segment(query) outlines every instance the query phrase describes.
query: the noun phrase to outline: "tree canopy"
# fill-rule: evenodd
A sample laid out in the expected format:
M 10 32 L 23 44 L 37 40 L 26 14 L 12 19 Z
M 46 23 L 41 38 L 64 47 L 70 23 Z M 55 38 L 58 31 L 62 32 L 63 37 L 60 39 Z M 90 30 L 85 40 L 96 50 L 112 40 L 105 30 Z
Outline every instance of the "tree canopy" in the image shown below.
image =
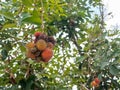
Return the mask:
M 0 58 L 0 88 L 3 90 L 71 90 L 75 84 L 79 90 L 88 90 L 92 89 L 96 90 L 100 90 L 119 89 L 120 87 L 120 47 L 119 30 L 106 30 L 105 28 L 104 17 L 102 9 L 104 5 L 102 4 L 101 0 L 7 0 L 3 1 L 1 0 L 0 3 L 0 53 L 1 51 Z M 54 52 L 53 56 L 49 62 L 42 62 L 44 61 L 37 62 L 30 58 L 26 57 L 26 44 L 29 42 L 34 41 L 35 38 L 34 33 L 39 32 L 46 34 L 44 35 L 55 37 L 56 43 L 53 50 Z

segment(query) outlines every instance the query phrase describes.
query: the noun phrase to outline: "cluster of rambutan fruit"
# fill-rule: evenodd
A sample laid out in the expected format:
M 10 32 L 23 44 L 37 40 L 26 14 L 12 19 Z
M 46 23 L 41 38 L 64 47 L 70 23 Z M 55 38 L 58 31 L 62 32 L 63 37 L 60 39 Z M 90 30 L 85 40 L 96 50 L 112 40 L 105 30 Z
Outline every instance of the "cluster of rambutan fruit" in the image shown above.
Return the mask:
M 26 45 L 26 55 L 27 57 L 32 59 L 36 61 L 37 62 L 44 61 L 42 62 L 47 62 L 52 58 L 53 54 L 53 48 L 55 44 L 55 40 L 54 40 L 53 36 L 48 36 L 45 34 L 40 32 L 36 32 L 34 33 L 35 39 L 35 40 L 31 42 L 28 42 Z
M 91 86 L 94 87 L 99 87 L 100 82 L 101 82 L 99 78 L 95 77 L 97 78 L 93 78 L 95 79 L 91 82 Z

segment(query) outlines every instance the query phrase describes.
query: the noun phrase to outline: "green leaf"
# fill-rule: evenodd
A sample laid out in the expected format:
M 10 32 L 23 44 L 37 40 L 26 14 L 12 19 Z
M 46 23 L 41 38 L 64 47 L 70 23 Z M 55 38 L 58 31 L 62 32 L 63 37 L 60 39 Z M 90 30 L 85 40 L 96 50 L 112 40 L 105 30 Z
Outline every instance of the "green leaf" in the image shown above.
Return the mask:
M 119 71 L 116 67 L 117 66 L 111 65 L 109 68 L 110 73 L 114 75 L 116 75 L 120 73 L 120 69 Z
M 4 48 L 8 51 L 10 51 L 12 49 L 12 45 L 11 45 L 10 41 L 8 41 L 4 44 L 6 44 Z
M 108 62 L 101 62 L 101 66 L 100 64 L 101 69 L 104 69 L 105 67 L 106 66 L 110 63 Z
M 34 61 L 30 59 L 26 61 L 30 63 L 28 64 L 33 64 L 34 62 Z
M 26 49 L 23 43 L 21 43 L 20 49 L 23 53 L 24 51 L 25 53 Z
M 41 20 L 40 17 L 36 17 L 33 16 L 23 19 L 23 22 L 27 23 L 36 24 L 40 25 L 41 24 Z
M 15 19 L 13 14 L 9 12 L 1 11 L 0 10 L 0 15 L 1 15 L 7 18 L 7 19 L 14 20 Z
M 34 6 L 31 4 L 33 4 L 33 0 L 22 0 L 22 2 L 25 6 L 30 7 Z
M 8 54 L 7 50 L 3 49 L 1 52 L 2 58 L 2 60 L 5 60 L 7 58 Z
M 26 80 L 25 79 L 21 79 L 19 82 L 19 83 L 21 86 L 22 90 L 24 90 L 26 86 Z
M 116 41 L 120 41 L 120 38 L 115 38 Z
M 31 17 L 30 13 L 24 12 L 22 13 L 21 14 L 22 20 L 27 19 L 25 18 Z
M 14 23 L 7 23 L 9 24 L 5 24 L 2 29 L 3 30 L 8 28 L 12 28 L 16 26 L 16 24 Z
M 86 56 L 81 56 L 76 58 L 77 62 L 81 62 L 86 59 Z
M 102 76 L 103 74 L 101 72 L 98 76 L 99 79 L 102 80 Z
M 114 61 L 117 61 L 117 63 L 120 63 L 120 59 Z
M 8 90 L 18 90 L 18 86 L 16 85 L 13 86 L 9 88 L 6 89 Z
M 36 77 L 34 76 L 36 75 L 33 75 L 29 76 L 29 77 L 26 81 L 26 86 L 25 90 L 31 90 L 32 85 L 34 82 Z
M 39 17 L 39 11 L 38 11 L 34 9 L 32 13 L 33 16 L 35 17 Z
M 17 0 L 11 0 L 15 3 Z

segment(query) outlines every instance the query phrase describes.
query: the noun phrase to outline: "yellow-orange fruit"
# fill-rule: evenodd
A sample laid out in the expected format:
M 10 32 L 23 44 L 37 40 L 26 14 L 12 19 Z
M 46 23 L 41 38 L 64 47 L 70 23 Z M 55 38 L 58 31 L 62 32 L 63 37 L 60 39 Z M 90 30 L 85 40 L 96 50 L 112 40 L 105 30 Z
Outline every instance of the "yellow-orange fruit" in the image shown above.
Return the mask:
M 30 42 L 26 44 L 26 48 L 30 49 L 31 48 L 35 47 L 35 44 L 32 42 Z
M 30 52 L 32 51 L 28 50 L 27 49 L 26 55 L 28 58 L 35 59 L 35 55 Z
M 54 45 L 50 42 L 48 42 L 47 45 L 47 47 L 53 49 Z
M 47 43 L 45 42 L 46 41 L 41 39 L 37 41 L 36 46 L 38 49 L 39 50 L 45 50 L 47 46 Z
M 41 55 L 44 62 L 48 62 L 52 57 L 53 56 L 53 52 L 52 49 L 48 48 L 46 48 L 42 53 Z
M 91 84 L 92 87 L 98 87 L 100 85 L 98 84 L 94 81 L 92 81 Z

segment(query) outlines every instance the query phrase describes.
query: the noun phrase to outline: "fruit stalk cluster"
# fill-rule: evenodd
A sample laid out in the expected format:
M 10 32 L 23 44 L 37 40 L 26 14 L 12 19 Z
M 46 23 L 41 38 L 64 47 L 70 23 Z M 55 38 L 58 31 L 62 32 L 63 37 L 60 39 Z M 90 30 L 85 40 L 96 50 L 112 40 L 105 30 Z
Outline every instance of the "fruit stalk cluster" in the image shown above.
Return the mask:
M 94 87 L 99 87 L 99 85 L 101 81 L 100 82 L 99 78 L 95 77 L 97 78 L 93 78 L 95 79 L 91 82 L 91 86 Z
M 36 61 L 37 62 L 44 61 L 42 62 L 47 62 L 52 58 L 53 54 L 53 49 L 55 45 L 55 38 L 54 40 L 53 36 L 47 36 L 46 34 L 39 32 L 35 32 L 34 34 L 35 38 L 34 41 L 30 42 L 29 41 L 26 45 L 26 55 L 27 57 L 32 59 Z

